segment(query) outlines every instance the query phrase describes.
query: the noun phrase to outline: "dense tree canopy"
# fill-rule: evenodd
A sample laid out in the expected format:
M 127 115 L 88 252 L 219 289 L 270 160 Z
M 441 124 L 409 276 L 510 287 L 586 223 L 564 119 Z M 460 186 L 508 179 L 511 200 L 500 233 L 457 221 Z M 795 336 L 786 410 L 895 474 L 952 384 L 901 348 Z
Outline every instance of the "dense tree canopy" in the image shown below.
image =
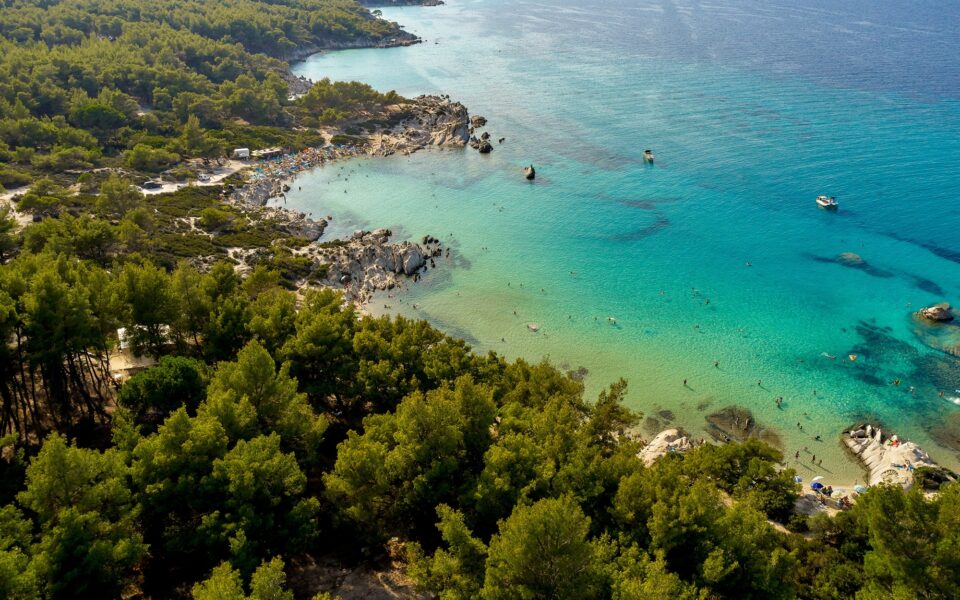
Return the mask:
M 171 169 L 185 158 L 221 157 L 228 148 L 240 146 L 264 147 L 279 144 L 296 149 L 311 145 L 319 138 L 309 130 L 291 127 L 299 121 L 307 125 L 336 122 L 401 100 L 393 93 L 381 95 L 364 84 L 322 81 L 299 100 L 291 99 L 289 69 L 284 60 L 299 50 L 387 43 L 412 37 L 394 24 L 375 17 L 353 0 L 230 0 L 214 3 L 197 0 L 146 2 L 139 0 L 10 0 L 0 10 L 0 185 L 11 189 L 31 182 L 31 174 L 52 172 L 64 175 L 100 166 L 124 168 L 147 175 Z M 56 194 L 38 194 L 22 208 L 35 212 L 52 210 Z M 119 190 L 114 187 L 110 203 L 116 202 Z

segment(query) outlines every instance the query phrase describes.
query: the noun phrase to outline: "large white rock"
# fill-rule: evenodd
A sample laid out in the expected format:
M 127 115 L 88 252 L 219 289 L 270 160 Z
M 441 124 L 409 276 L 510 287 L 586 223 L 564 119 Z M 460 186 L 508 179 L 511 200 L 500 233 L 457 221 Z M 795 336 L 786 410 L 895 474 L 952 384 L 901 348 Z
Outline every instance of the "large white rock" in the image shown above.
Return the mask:
M 689 439 L 685 436 L 677 429 L 667 429 L 658 434 L 636 455 L 641 459 L 645 466 L 650 466 L 659 458 L 671 452 L 684 452 L 694 447 Z
M 908 467 L 935 466 L 929 455 L 913 442 L 900 442 L 896 445 L 889 439 L 885 439 L 880 428 L 874 429 L 870 426 L 866 428 L 848 432 L 843 439 L 846 445 L 861 461 L 868 471 L 867 484 L 872 485 L 887 483 L 900 485 L 906 489 L 912 487 L 914 479 L 913 470 Z

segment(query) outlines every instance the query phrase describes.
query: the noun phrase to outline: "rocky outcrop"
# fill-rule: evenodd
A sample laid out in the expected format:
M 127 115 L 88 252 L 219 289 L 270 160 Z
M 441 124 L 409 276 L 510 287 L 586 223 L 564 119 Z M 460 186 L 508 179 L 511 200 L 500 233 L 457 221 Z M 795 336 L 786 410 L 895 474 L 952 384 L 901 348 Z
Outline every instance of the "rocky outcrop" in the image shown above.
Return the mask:
M 882 429 L 871 424 L 863 424 L 853 428 L 844 434 L 843 442 L 860 461 L 867 470 L 867 484 L 874 485 L 885 483 L 899 485 L 907 489 L 913 486 L 914 479 L 914 469 L 921 466 L 935 466 L 929 455 L 913 442 L 901 442 L 895 434 L 888 438 L 884 436 Z
M 303 238 L 310 242 L 314 242 L 320 238 L 328 224 L 326 220 L 322 219 L 318 221 L 313 220 L 302 213 L 298 214 L 291 211 L 284 211 L 284 215 L 290 215 L 288 222 L 283 222 L 279 225 L 280 230 L 297 237 Z
M 491 153 L 493 149 L 492 142 L 492 135 L 488 132 L 483 132 L 477 138 L 475 135 L 469 138 L 469 146 L 483 154 Z M 468 131 L 471 135 L 477 130 L 486 126 L 487 122 L 486 118 L 479 115 L 472 117 Z M 502 143 L 505 138 L 501 138 L 499 143 Z
M 430 144 L 438 146 L 463 147 L 469 138 L 468 129 L 468 115 L 466 107 L 460 103 L 433 97 L 423 97 L 417 99 L 420 114 L 419 119 L 421 124 L 430 131 Z
M 469 116 L 466 107 L 458 102 L 451 101 L 448 96 L 420 96 L 399 107 L 406 116 L 396 125 L 390 129 L 375 134 L 371 137 L 369 154 L 380 156 L 387 156 L 397 153 L 409 154 L 430 146 L 456 148 L 463 148 L 469 140 Z
M 523 168 L 523 173 L 524 177 L 528 180 L 535 180 L 536 172 L 532 163 L 530 166 Z
M 694 447 L 690 439 L 678 429 L 667 429 L 656 435 L 637 455 L 645 466 L 650 466 L 659 458 L 669 453 L 688 451 Z
M 223 198 L 241 206 L 252 207 L 264 206 L 272 198 L 280 197 L 283 193 L 283 184 L 281 180 L 275 178 L 264 177 L 251 180 L 240 188 L 236 188 L 232 185 L 226 185 L 223 194 Z
M 319 263 L 327 265 L 327 276 L 325 284 L 346 289 L 349 297 L 363 302 L 368 301 L 375 291 L 392 289 L 400 285 L 405 278 L 416 277 L 432 258 L 441 255 L 441 243 L 428 235 L 423 245 L 410 242 L 390 243 L 392 232 L 386 228 L 373 231 L 357 231 L 347 240 L 339 240 L 322 244 L 313 244 L 297 253 L 311 257 Z
M 936 322 L 946 322 L 954 320 L 954 315 L 949 304 L 947 303 L 941 303 L 928 307 L 922 308 L 918 313 L 919 316 L 925 319 Z

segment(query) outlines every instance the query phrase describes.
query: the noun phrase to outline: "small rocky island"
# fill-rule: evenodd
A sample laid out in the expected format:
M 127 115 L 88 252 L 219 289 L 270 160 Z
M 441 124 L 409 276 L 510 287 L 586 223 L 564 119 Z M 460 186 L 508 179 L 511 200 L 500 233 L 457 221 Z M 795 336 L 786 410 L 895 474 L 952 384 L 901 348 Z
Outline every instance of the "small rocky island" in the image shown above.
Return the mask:
M 930 321 L 937 322 L 946 322 L 954 320 L 954 315 L 950 306 L 948 303 L 940 303 L 928 307 L 922 308 L 917 314 L 921 317 Z

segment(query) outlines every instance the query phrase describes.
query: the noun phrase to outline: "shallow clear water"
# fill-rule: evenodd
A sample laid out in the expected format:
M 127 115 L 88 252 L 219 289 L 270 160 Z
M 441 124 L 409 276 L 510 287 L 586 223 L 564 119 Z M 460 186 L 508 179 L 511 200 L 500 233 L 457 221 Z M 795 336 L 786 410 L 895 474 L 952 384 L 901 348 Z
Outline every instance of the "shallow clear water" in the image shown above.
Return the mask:
M 944 300 L 960 303 L 960 256 L 957 164 L 960 158 L 959 8 L 948 3 L 808 2 L 802 8 L 757 1 L 674 2 L 452 0 L 443 7 L 384 9 L 384 13 L 428 41 L 408 48 L 345 51 L 315 56 L 294 68 L 299 75 L 360 80 L 407 95 L 446 92 L 489 120 L 488 131 L 507 140 L 486 157 L 470 150 L 422 152 L 410 157 L 359 160 L 321 168 L 298 178 L 287 204 L 333 218 L 333 235 L 364 227 L 392 227 L 399 238 L 440 237 L 455 253 L 401 298 L 383 298 L 371 308 L 426 318 L 478 348 L 587 369 L 590 394 L 623 375 L 630 383 L 629 403 L 649 416 L 670 409 L 677 423 L 697 432 L 707 414 L 734 403 L 750 408 L 761 423 L 780 430 L 788 455 L 805 446 L 825 461 L 815 471 L 849 481 L 860 474 L 841 452 L 836 433 L 855 419 L 871 415 L 925 446 L 938 461 L 960 467 L 956 453 L 935 445 L 927 432 L 957 408 L 938 395 L 959 395 L 960 375 L 956 360 L 919 343 L 910 314 L 922 305 Z M 838 196 L 842 208 L 835 215 L 816 209 L 813 198 L 822 193 Z M 869 266 L 854 269 L 833 260 L 840 252 L 857 252 Z M 525 182 L 519 169 L 532 162 L 538 171 L 535 183 Z M 643 148 L 656 152 L 655 167 L 642 163 Z

